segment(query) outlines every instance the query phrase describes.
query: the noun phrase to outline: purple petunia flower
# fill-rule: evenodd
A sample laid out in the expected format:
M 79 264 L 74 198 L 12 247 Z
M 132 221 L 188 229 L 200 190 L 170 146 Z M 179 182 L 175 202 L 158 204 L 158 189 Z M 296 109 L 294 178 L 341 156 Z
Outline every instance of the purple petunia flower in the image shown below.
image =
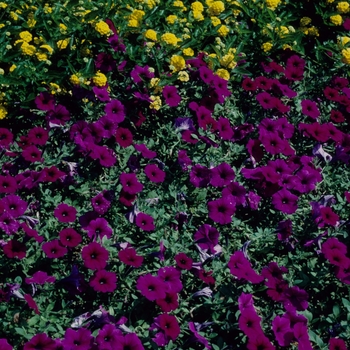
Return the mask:
M 235 177 L 235 173 L 231 167 L 230 166 L 230 165 L 224 162 L 217 166 L 211 169 L 211 177 L 210 184 L 215 187 L 221 187 L 229 185 L 231 182 Z
M 26 161 L 34 163 L 35 162 L 42 162 L 43 160 L 42 156 L 41 158 L 42 153 L 35 145 L 31 145 L 27 147 L 22 151 L 22 155 L 23 157 Z
M 210 253 L 215 254 L 216 252 L 215 247 L 219 242 L 219 235 L 220 235 L 216 228 L 211 226 L 207 224 L 203 224 L 194 235 L 194 239 L 201 249 L 208 249 Z
M 197 164 L 192 167 L 190 174 L 190 182 L 196 187 L 205 187 L 209 184 L 211 177 L 211 169 L 208 169 L 207 167 Z
M 135 249 L 131 247 L 126 247 L 128 248 L 123 249 L 118 252 L 118 256 L 121 262 L 122 262 L 127 265 L 132 266 L 136 268 L 140 267 L 142 265 L 144 258 L 141 256 L 137 255 L 137 253 Z
M 147 65 L 143 67 L 136 65 L 130 74 L 134 82 L 138 84 L 139 83 L 141 83 L 143 78 L 147 78 L 150 79 L 154 77 L 154 73 L 149 70 L 150 67 Z
M 13 133 L 9 130 L 5 128 L 0 128 L 0 149 L 8 147 L 13 141 Z
M 77 219 L 76 218 L 77 211 L 75 207 L 68 205 L 64 203 L 61 203 L 56 207 L 54 211 L 54 215 L 60 222 L 65 223 L 73 222 Z
M 146 175 L 149 179 L 152 182 L 157 183 L 161 183 L 164 181 L 166 173 L 157 166 L 158 165 L 153 164 L 149 164 L 145 167 L 144 171 Z
M 87 235 L 90 239 L 97 240 L 98 237 L 101 241 L 104 236 L 105 236 L 109 239 L 112 235 L 113 231 L 111 227 L 108 224 L 107 220 L 103 218 L 97 218 L 97 219 L 90 221 L 90 223 L 84 229 L 88 231 Z
M 103 191 L 91 199 L 92 206 L 94 210 L 95 211 L 100 215 L 101 215 L 105 214 L 110 206 L 111 202 L 106 198 L 107 191 Z
M 318 108 L 316 103 L 313 101 L 305 99 L 301 102 L 302 112 L 304 114 L 312 118 L 312 119 L 316 119 L 320 116 L 320 112 Z
M 125 109 L 123 104 L 118 100 L 113 100 L 109 102 L 108 102 L 105 107 L 105 112 L 108 118 L 119 124 L 120 123 L 124 121 L 125 117 Z
M 193 260 L 184 253 L 179 253 L 175 256 L 175 260 L 178 267 L 185 270 L 189 270 L 192 268 L 193 264 Z
M 166 295 L 164 299 L 156 299 L 156 304 L 160 307 L 163 312 L 169 312 L 173 311 L 177 309 L 179 305 L 178 298 L 178 294 L 176 293 L 166 293 Z
M 105 88 L 101 88 L 94 86 L 93 89 L 92 89 L 96 97 L 102 102 L 109 102 L 111 100 L 107 89 Z
M 29 341 L 24 344 L 23 350 L 35 350 L 39 349 L 52 350 L 56 350 L 56 342 L 45 333 L 39 333 L 35 335 L 29 340 Z
M 89 350 L 91 345 L 92 345 L 93 338 L 90 331 L 88 329 L 82 328 L 75 330 L 74 330 L 70 328 L 66 329 L 64 338 L 62 342 L 64 349 L 75 350 Z
M 123 341 L 123 334 L 120 330 L 116 328 L 114 324 L 106 324 L 99 330 L 98 334 L 95 339 L 97 344 L 100 349 L 111 350 L 118 349 L 118 347 Z
M 138 278 L 136 286 L 143 296 L 152 301 L 158 299 L 164 299 L 166 296 L 167 285 L 158 277 L 152 276 L 152 275 L 148 273 L 148 274 L 141 276 Z
M 54 96 L 49 93 L 45 91 L 43 92 L 41 92 L 35 99 L 35 101 L 34 101 L 38 109 L 48 111 L 53 110 L 55 106 L 55 100 Z
M 222 117 L 220 117 L 217 122 L 217 130 L 219 134 L 220 137 L 224 140 L 229 140 L 233 137 L 234 133 L 230 123 L 229 119 Z
M 166 292 L 169 293 L 179 293 L 182 289 L 183 287 L 180 279 L 181 275 L 181 272 L 177 269 L 173 267 L 169 266 L 165 267 L 158 270 L 158 277 L 165 283 L 166 287 Z
M 48 273 L 41 271 L 36 271 L 31 278 L 27 277 L 24 281 L 28 284 L 32 284 L 33 283 L 42 285 L 46 283 L 53 283 L 57 280 L 56 279 L 54 276 L 50 276 L 46 274 Z
M 307 298 L 308 300 L 308 293 L 304 290 L 296 286 L 295 286 L 287 288 L 284 292 L 284 298 L 283 302 L 284 306 L 287 311 L 303 311 L 307 309 L 308 305 Z
M 81 252 L 85 267 L 92 270 L 98 270 L 103 269 L 106 267 L 108 258 L 109 258 L 109 254 L 108 250 L 98 243 L 96 242 L 91 242 L 91 243 L 83 247 L 82 252 Z
M 113 292 L 116 288 L 116 284 L 117 280 L 116 274 L 114 272 L 110 272 L 102 269 L 97 271 L 96 270 L 95 274 L 91 277 L 89 285 L 94 288 L 95 291 L 105 293 L 109 292 Z
M 126 128 L 118 127 L 118 128 L 115 134 L 116 141 L 121 147 L 126 148 L 133 144 L 133 136 L 130 130 Z
M 152 340 L 159 346 L 164 346 L 168 344 L 170 340 L 175 341 L 180 333 L 180 328 L 177 320 L 175 316 L 164 313 L 155 318 L 154 319 L 154 323 L 151 325 L 150 330 L 155 330 L 159 331 Z
M 16 239 L 11 239 L 13 240 L 9 240 L 3 247 L 2 246 L 4 254 L 9 258 L 17 258 L 21 260 L 22 259 L 26 257 L 26 246 L 24 243 L 20 242 Z
M 50 123 L 58 125 L 65 125 L 66 122 L 70 120 L 70 114 L 66 107 L 60 104 L 56 105 L 54 108 L 47 113 L 46 118 L 49 122 Z
M 143 187 L 143 186 L 138 180 L 135 173 L 122 173 L 120 176 L 120 181 L 123 187 L 123 190 L 128 193 L 132 195 L 136 194 L 142 191 Z
M 269 93 L 265 92 L 260 92 L 256 97 L 257 100 L 264 109 L 272 109 L 274 106 L 273 102 L 273 98 Z
M 61 230 L 59 234 L 59 239 L 62 245 L 64 246 L 73 248 L 77 246 L 81 243 L 82 239 L 81 235 L 72 228 L 66 228 L 62 230 Z
M 236 203 L 233 196 L 228 195 L 228 196 L 223 197 L 213 201 L 209 201 L 208 203 L 209 219 L 210 217 L 213 221 L 218 223 L 222 225 L 231 223 L 232 221 L 232 215 L 235 213 L 236 209 Z
M 180 165 L 183 171 L 187 171 L 188 170 L 188 166 L 192 165 L 192 161 L 188 156 L 186 151 L 184 150 L 179 150 L 178 153 L 178 162 Z
M 288 214 L 292 214 L 296 211 L 298 207 L 297 203 L 298 199 L 298 196 L 294 195 L 290 192 L 284 188 L 272 195 L 272 203 L 276 209 L 281 211 L 284 213 Z
M 58 239 L 55 239 L 45 243 L 42 245 L 42 249 L 45 253 L 48 258 L 60 258 L 64 256 L 67 252 L 67 248 L 63 247 Z
M 164 97 L 167 104 L 171 107 L 177 107 L 179 104 L 181 100 L 181 96 L 179 95 L 176 87 L 174 86 L 167 86 L 169 85 L 165 86 L 164 87 L 162 91 L 163 97 Z
M 48 131 L 41 127 L 35 127 L 28 131 L 28 141 L 33 144 L 36 145 L 45 145 L 48 139 L 49 135 Z
M 0 338 L 0 349 L 3 350 L 13 350 L 13 347 L 8 343 L 7 339 L 2 338 L 1 340 Z
M 72 265 L 72 270 L 70 275 L 56 282 L 57 286 L 61 286 L 64 288 L 70 293 L 73 295 L 83 292 L 86 288 L 86 283 L 84 279 L 84 275 L 78 271 L 78 267 L 76 265 Z
M 151 159 L 155 158 L 157 155 L 158 154 L 154 151 L 149 150 L 145 144 L 135 144 L 134 147 L 137 151 L 141 153 L 144 158 Z
M 153 217 L 147 214 L 141 212 L 137 214 L 135 222 L 137 226 L 143 230 L 144 231 L 153 231 L 155 228 L 154 221 Z
M 193 334 L 194 341 L 198 342 L 204 345 L 205 348 L 210 350 L 212 348 L 209 344 L 208 340 L 197 332 L 200 331 L 200 324 L 192 322 L 189 322 L 188 325 L 190 330 Z
M 275 335 L 277 341 L 280 346 L 289 346 L 294 338 L 293 331 L 290 326 L 290 320 L 286 318 L 278 316 L 277 316 L 273 319 L 272 324 L 272 328 Z
M 331 338 L 329 341 L 329 350 L 346 350 L 348 349 L 344 340 L 339 338 Z M 350 18 L 349 21 L 349 26 L 348 30 L 350 30 Z
M 258 316 L 254 308 L 253 307 L 244 310 L 239 317 L 238 322 L 239 329 L 250 339 L 251 338 L 258 334 L 260 335 L 264 333 L 263 332 L 260 324 L 261 318 L 262 317 Z

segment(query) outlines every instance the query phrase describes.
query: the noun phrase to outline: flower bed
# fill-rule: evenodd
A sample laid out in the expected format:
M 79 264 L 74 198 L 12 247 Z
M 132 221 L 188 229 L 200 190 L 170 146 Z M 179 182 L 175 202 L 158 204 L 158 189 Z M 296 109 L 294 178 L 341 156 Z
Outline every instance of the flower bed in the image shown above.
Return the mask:
M 0 247 L 0 308 L 1 312 L 0 349 L 194 349 L 347 349 L 350 332 L 349 320 L 350 296 L 349 220 L 350 102 L 349 70 L 350 58 L 350 7 L 347 1 L 195 1 L 91 1 L 21 2 L 8 0 L 0 3 L 0 85 Z

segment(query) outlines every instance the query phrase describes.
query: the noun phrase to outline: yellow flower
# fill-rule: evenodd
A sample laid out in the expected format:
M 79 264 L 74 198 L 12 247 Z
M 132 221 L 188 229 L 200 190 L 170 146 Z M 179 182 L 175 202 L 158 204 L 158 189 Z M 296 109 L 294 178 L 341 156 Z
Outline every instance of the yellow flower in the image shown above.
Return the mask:
M 222 66 L 231 69 L 235 67 L 237 63 L 234 60 L 234 55 L 232 54 L 226 54 L 228 55 L 224 55 L 219 61 L 221 65 Z
M 341 25 L 343 20 L 342 17 L 343 16 L 338 15 L 334 15 L 330 17 L 330 21 L 335 25 L 339 26 Z
M 36 20 L 32 18 L 31 18 L 27 20 L 27 24 L 29 28 L 31 28 L 35 26 L 36 22 Z
M 285 44 L 282 46 L 283 50 L 288 50 L 286 49 L 292 50 L 293 49 L 291 45 Z
M 179 73 L 178 71 L 178 80 L 183 81 L 181 82 L 185 82 L 189 81 L 189 77 L 188 73 L 184 71 L 180 71 Z
M 93 83 L 97 86 L 100 87 L 105 86 L 107 82 L 107 78 L 103 73 L 99 72 L 97 72 L 95 76 L 92 79 Z
M 274 11 L 280 3 L 281 0 L 265 0 L 266 2 L 266 6 L 270 9 Z
M 140 24 L 138 20 L 136 19 L 130 19 L 128 22 L 128 27 L 132 27 L 136 28 L 140 26 Z
M 341 13 L 345 13 L 349 12 L 349 8 L 350 6 L 348 2 L 342 1 L 343 2 L 339 2 L 336 7 L 337 11 Z
M 188 47 L 188 48 L 183 49 L 182 51 L 185 56 L 194 56 L 194 52 L 193 49 L 192 49 Z
M 219 35 L 224 37 L 227 36 L 230 31 L 228 27 L 224 25 L 221 25 L 219 29 L 218 28 L 217 32 Z
M 193 18 L 197 21 L 203 21 L 204 19 L 203 13 L 199 11 L 193 11 Z
M 277 28 L 275 29 L 278 33 L 281 38 L 285 37 L 285 35 L 289 33 L 289 29 L 287 27 L 283 26 L 279 27 L 281 28 Z
M 134 19 L 138 21 L 141 21 L 143 17 L 145 14 L 145 12 L 141 10 L 133 10 L 132 14 L 129 17 L 129 19 Z
M 19 17 L 16 12 L 11 11 L 10 13 L 10 17 L 15 21 L 17 21 Z
M 43 10 L 45 14 L 52 13 L 53 11 L 52 7 L 48 6 L 50 5 L 46 3 L 43 9 Z
M 212 15 L 211 20 L 213 26 L 217 26 L 217 25 L 221 24 L 221 20 L 217 17 L 213 16 Z
M 230 79 L 230 75 L 228 71 L 225 69 L 220 68 L 220 69 L 217 70 L 216 73 L 218 76 L 226 80 L 229 80 Z
M 347 48 L 342 50 L 342 62 L 346 64 L 350 65 L 350 48 Z
M 70 39 L 68 38 L 65 39 L 57 41 L 57 43 L 56 43 L 59 50 L 63 50 L 63 49 L 67 48 Z
M 99 21 L 99 22 L 95 24 L 95 30 L 101 35 L 107 35 L 111 33 L 111 31 L 107 23 L 103 21 Z
M 67 29 L 67 26 L 65 24 L 61 23 L 59 25 L 59 29 L 61 33 L 66 33 Z
M 176 7 L 182 8 L 183 11 L 186 11 L 187 9 L 183 3 L 182 1 L 176 0 L 175 2 L 174 0 L 173 6 Z
M 177 18 L 177 16 L 175 15 L 168 15 L 170 16 L 166 17 L 166 20 L 168 24 L 174 24 L 176 22 Z
M 308 35 L 313 36 L 319 36 L 319 32 L 317 28 L 313 26 L 309 28 L 308 31 Z
M 327 3 L 332 3 L 336 0 L 327 0 Z
M 46 45 L 42 45 L 39 47 L 45 49 L 51 54 L 52 54 L 54 50 L 53 49 L 50 45 L 44 44 Z
M 182 39 L 184 40 L 189 39 L 192 37 L 188 34 L 184 34 L 183 36 L 182 34 Z
M 197 11 L 201 12 L 205 9 L 204 8 L 201 2 L 197 1 L 196 1 L 192 3 L 191 6 L 192 11 L 195 11 L 193 12 Z
M 36 56 L 39 61 L 46 61 L 47 59 L 48 58 L 46 53 L 37 52 L 36 55 Z
M 150 40 L 156 41 L 157 39 L 157 35 L 156 31 L 152 30 L 153 29 L 148 29 L 144 34 L 145 38 L 149 39 Z
M 300 25 L 302 26 L 306 26 L 311 23 L 312 19 L 311 21 L 311 18 L 307 17 L 304 17 L 300 19 Z
M 344 46 L 348 43 L 350 42 L 350 38 L 348 37 L 342 37 L 338 38 L 338 44 Z
M 0 23 L 0 24 L 0 29 L 6 26 L 4 25 L 6 24 Z
M 153 9 L 155 7 L 156 3 L 154 0 L 144 0 L 143 2 L 146 4 L 149 9 Z
M 0 68 L 0 75 L 4 75 L 5 73 L 4 69 Z
M 0 8 L 1 8 L 5 9 L 8 5 L 6 3 L 2 2 L 0 2 Z
M 0 119 L 4 119 L 8 113 L 6 108 L 2 105 L 0 105 Z
M 214 1 L 209 7 L 209 14 L 212 16 L 216 16 L 222 13 L 225 9 L 224 3 L 221 1 Z
M 13 72 L 16 68 L 17 66 L 14 64 L 13 63 L 9 69 L 9 72 Z
M 273 46 L 274 45 L 270 42 L 266 42 L 262 44 L 261 48 L 262 48 L 264 52 L 267 52 L 271 50 Z
M 185 68 L 186 67 L 186 63 L 184 58 L 181 56 L 177 55 L 173 55 L 170 60 L 170 64 L 173 68 L 173 72 L 176 72 L 181 70 Z
M 162 41 L 163 41 L 169 45 L 173 45 L 173 46 L 177 45 L 178 41 L 181 41 L 181 39 L 177 38 L 174 34 L 167 32 L 161 36 Z
M 26 31 L 23 31 L 19 33 L 19 36 L 23 41 L 28 43 L 32 41 L 32 34 L 30 32 Z
M 71 75 L 69 79 L 72 84 L 74 85 L 78 85 L 80 84 L 80 80 L 79 78 L 76 74 L 72 74 L 74 75 Z
M 162 102 L 159 96 L 156 96 L 152 95 L 151 94 L 150 99 L 154 102 L 150 103 L 149 108 L 152 109 L 159 110 L 161 108 L 162 104 Z
M 35 51 L 36 53 L 36 48 L 32 45 L 28 44 L 27 42 L 23 42 L 22 46 L 21 47 L 22 54 L 30 56 L 34 55 Z
M 61 88 L 56 83 L 52 83 L 52 82 L 48 85 L 50 85 L 51 91 L 52 94 L 59 93 L 61 92 Z
M 160 78 L 151 78 L 150 82 L 150 86 L 151 88 L 155 87 L 159 84 L 160 80 Z

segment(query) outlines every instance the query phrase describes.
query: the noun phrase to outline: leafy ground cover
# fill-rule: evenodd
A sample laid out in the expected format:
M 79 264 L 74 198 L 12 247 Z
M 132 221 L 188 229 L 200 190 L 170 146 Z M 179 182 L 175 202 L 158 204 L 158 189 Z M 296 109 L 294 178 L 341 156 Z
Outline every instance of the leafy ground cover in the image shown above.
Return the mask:
M 350 53 L 350 4 L 345 1 L 189 1 L 55 1 L 0 1 L 0 155 L 1 163 L 0 186 L 0 349 L 158 349 L 346 349 L 350 344 L 350 286 L 349 227 L 350 96 L 349 75 Z

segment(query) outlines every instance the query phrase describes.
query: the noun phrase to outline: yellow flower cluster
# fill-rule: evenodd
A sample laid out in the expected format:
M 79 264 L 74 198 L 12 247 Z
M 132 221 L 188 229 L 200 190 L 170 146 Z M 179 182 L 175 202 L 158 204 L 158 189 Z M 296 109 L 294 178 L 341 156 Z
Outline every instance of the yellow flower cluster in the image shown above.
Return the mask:
M 216 16 L 212 16 L 211 19 L 212 24 L 214 27 L 220 24 L 221 24 L 221 20 L 217 17 Z
M 194 56 L 194 52 L 192 48 L 186 48 L 182 50 L 182 51 L 185 56 L 192 56 L 190 57 Z
M 264 43 L 263 43 L 261 47 L 264 52 L 267 52 L 271 50 L 273 46 L 274 45 L 270 42 L 266 42 Z
M 180 71 L 179 73 L 178 71 L 178 80 L 183 81 L 181 82 L 185 82 L 189 81 L 189 77 L 188 73 L 184 71 Z
M 229 69 L 233 69 L 237 64 L 234 60 L 235 56 L 234 54 L 236 50 L 234 49 L 230 49 L 228 53 L 229 54 L 224 55 L 219 61 L 222 67 L 228 68 Z
M 145 15 L 145 12 L 141 10 L 133 10 L 133 11 L 128 18 L 129 19 L 128 24 L 129 27 L 134 27 L 136 28 L 140 26 L 142 20 Z
M 177 16 L 175 15 L 170 15 L 167 17 L 166 18 L 167 23 L 172 25 L 173 24 L 177 21 Z
M 57 41 L 57 43 L 56 43 L 59 50 L 63 50 L 63 49 L 67 48 L 68 45 L 70 40 L 71 39 L 67 38 L 62 40 Z
M 274 11 L 278 6 L 280 4 L 281 0 L 265 0 L 267 8 L 268 8 Z
M 338 15 L 334 15 L 330 17 L 331 24 L 332 22 L 335 25 L 339 26 L 341 25 L 343 21 L 342 16 Z
M 220 69 L 217 70 L 216 73 L 218 76 L 226 80 L 229 80 L 230 79 L 230 75 L 228 71 L 225 69 L 220 68 Z
M 4 107 L 6 106 L 0 105 L 0 120 L 5 118 L 8 113 L 6 108 Z
M 204 20 L 204 18 L 203 14 L 204 8 L 201 2 L 197 1 L 196 1 L 191 4 L 191 8 L 193 17 L 196 21 L 200 21 Z
M 156 31 L 152 30 L 153 29 L 148 29 L 144 34 L 145 38 L 153 41 L 157 41 L 157 35 Z
M 103 73 L 99 72 L 97 72 L 95 76 L 92 79 L 93 83 L 97 86 L 100 87 L 105 86 L 107 82 L 107 78 Z
M 218 28 L 217 32 L 219 35 L 220 36 L 224 37 L 228 35 L 230 31 L 229 28 L 225 25 L 221 25 L 219 29 Z
M 180 41 L 182 40 L 178 38 L 172 33 L 167 32 L 161 36 L 162 41 L 169 45 L 176 46 L 179 40 Z
M 336 8 L 339 13 L 344 13 L 342 14 L 349 12 L 349 10 L 350 6 L 348 2 L 342 1 L 337 4 Z
M 346 64 L 350 65 L 350 48 L 347 48 L 342 50 L 342 62 Z
M 94 28 L 99 34 L 103 36 L 104 35 L 108 35 L 112 32 L 111 31 L 107 23 L 103 21 L 100 21 L 96 23 Z
M 156 96 L 152 95 L 151 94 L 150 99 L 154 102 L 150 103 L 149 108 L 152 109 L 159 110 L 161 108 L 162 104 L 162 102 L 159 96 Z
M 182 70 L 186 67 L 186 63 L 184 58 L 181 56 L 177 55 L 173 55 L 170 60 L 170 66 L 173 72 L 177 72 Z
M 208 11 L 210 16 L 218 16 L 220 14 L 225 10 L 225 6 L 223 2 L 221 1 L 214 1 L 209 7 Z
M 182 1 L 176 0 L 175 2 L 174 0 L 173 6 L 176 7 L 180 8 L 183 12 L 187 11 L 187 9 Z

